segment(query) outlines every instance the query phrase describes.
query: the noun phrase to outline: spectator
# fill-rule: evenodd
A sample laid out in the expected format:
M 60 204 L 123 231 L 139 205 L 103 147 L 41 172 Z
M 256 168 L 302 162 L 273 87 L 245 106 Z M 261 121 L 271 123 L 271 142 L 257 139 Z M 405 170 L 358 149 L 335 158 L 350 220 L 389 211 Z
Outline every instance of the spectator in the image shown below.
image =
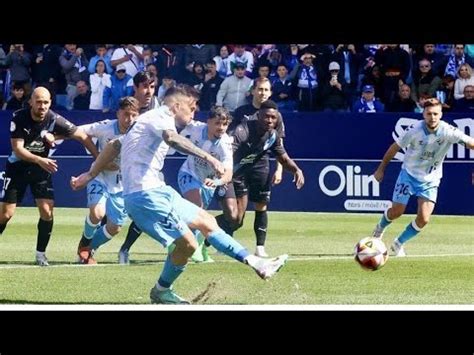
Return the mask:
M 106 73 L 108 74 L 112 74 L 113 72 L 113 68 L 111 63 L 111 59 L 110 55 L 107 54 L 107 48 L 105 44 L 98 44 L 96 47 L 96 55 L 91 58 L 88 66 L 88 70 L 90 74 L 92 74 L 96 73 L 96 64 L 98 60 L 102 60 L 105 64 L 106 68 Z
M 313 54 L 309 53 L 304 53 L 301 58 L 302 64 L 299 64 L 292 70 L 296 72 L 295 76 L 297 81 L 299 107 L 298 108 L 299 111 L 315 111 L 317 108 L 319 81 L 322 73 L 318 71 L 312 61 L 317 57 Z
M 285 110 L 293 111 L 296 110 L 296 102 L 294 99 L 294 89 L 293 82 L 288 75 L 288 70 L 285 64 L 283 63 L 278 65 L 277 72 L 278 77 L 272 85 L 272 90 L 273 94 L 271 98 L 274 102 L 276 102 L 280 111 Z
M 213 60 L 215 61 L 217 70 L 218 73 L 221 78 L 224 79 L 232 72 L 230 67 L 230 63 L 228 47 L 226 45 L 222 45 L 219 51 L 219 55 L 214 57 Z
M 371 85 L 365 85 L 362 89 L 362 94 L 360 99 L 355 102 L 352 108 L 352 112 L 367 113 L 384 112 L 384 105 L 380 101 L 380 100 L 374 97 L 374 87 Z
M 440 86 L 442 81 L 432 70 L 430 61 L 427 59 L 423 59 L 419 61 L 418 70 L 414 70 L 413 81 L 411 87 L 411 97 L 413 101 L 418 102 L 421 94 L 426 94 L 430 97 L 433 97 Z
M 80 81 L 88 81 L 89 75 L 87 68 L 88 64 L 88 60 L 85 56 L 82 48 L 78 48 L 76 44 L 66 44 L 63 52 L 59 58 L 59 62 L 65 75 L 67 84 L 66 90 L 68 99 L 67 109 L 71 110 L 73 106 L 73 101 L 77 94 L 76 84 Z
M 402 84 L 399 89 L 398 95 L 392 103 L 386 105 L 386 112 L 413 112 L 417 106 L 415 101 L 411 99 L 411 90 L 410 86 L 406 84 Z
M 201 90 L 203 85 L 204 81 L 205 74 L 203 65 L 199 62 L 194 62 L 193 66 L 192 71 L 191 73 L 187 72 L 185 77 L 183 81 L 184 84 L 187 84 L 193 87 L 199 91 Z
M 455 99 L 458 100 L 464 97 L 464 87 L 468 85 L 474 85 L 474 78 L 472 74 L 472 68 L 469 64 L 465 63 L 461 65 L 458 67 L 457 78 L 455 82 L 454 95 Z
M 82 80 L 79 80 L 76 85 L 77 91 L 77 95 L 74 99 L 73 102 L 73 109 L 76 110 L 89 110 L 91 97 L 91 93 L 88 86 L 86 82 Z
M 143 65 L 143 47 L 137 45 L 129 44 L 121 44 L 119 48 L 115 49 L 111 58 L 111 63 L 114 68 L 121 64 L 125 65 L 127 75 L 130 75 L 132 78 L 138 72 Z
M 466 57 L 464 53 L 464 44 L 455 44 L 454 47 L 453 52 L 449 57 L 448 62 L 446 66 L 444 74 L 447 75 L 452 75 L 454 78 L 458 74 L 459 68 L 462 64 L 466 63 Z M 463 90 L 459 93 L 462 95 Z
M 230 75 L 234 70 L 235 66 L 239 63 L 243 63 L 246 69 L 245 74 L 246 76 L 251 77 L 254 65 L 254 57 L 252 53 L 246 50 L 244 45 L 240 44 L 236 44 L 234 47 L 234 52 L 229 56 L 231 72 L 227 73 Z
M 378 49 L 375 56 L 375 62 L 379 67 L 381 72 L 383 91 L 380 97 L 381 101 L 386 104 L 391 102 L 397 95 L 399 88 L 400 82 L 406 83 L 407 77 L 410 70 L 410 58 L 408 53 L 397 44 L 389 44 L 386 46 Z
M 340 67 L 340 72 L 342 77 L 340 82 L 345 84 L 345 92 L 347 97 L 347 101 L 350 105 L 356 98 L 359 78 L 359 74 L 361 70 L 361 64 L 362 54 L 358 53 L 354 44 L 338 44 L 332 56 L 332 60 L 338 63 Z
M 31 91 L 31 76 L 30 74 L 32 62 L 31 58 L 31 54 L 25 51 L 23 44 L 11 44 L 9 53 L 6 57 L 5 65 L 9 68 L 11 77 L 11 81 L 23 86 L 25 91 L 25 95 L 28 96 Z
M 163 75 L 162 83 L 158 90 L 158 99 L 161 105 L 165 94 L 168 89 L 172 87 L 176 86 L 176 82 L 170 72 L 168 72 Z
M 21 109 L 25 107 L 26 101 L 25 91 L 23 85 L 20 83 L 14 83 L 12 89 L 12 96 L 3 106 L 3 110 L 13 110 L 15 111 Z
M 423 58 L 429 61 L 431 65 L 431 68 L 434 74 L 435 75 L 441 78 L 444 73 L 445 68 L 447 64 L 447 58 L 441 53 L 435 52 L 435 44 L 423 44 L 423 47 L 418 50 L 413 56 L 413 63 L 419 63 Z
M 247 103 L 247 98 L 252 82 L 252 80 L 245 76 L 247 65 L 242 62 L 236 62 L 234 66 L 234 74 L 223 81 L 217 94 L 216 103 L 219 106 L 223 106 L 232 112 L 239 107 Z
M 464 97 L 460 99 L 455 102 L 453 112 L 455 112 L 474 113 L 474 86 L 472 85 L 466 85 L 464 88 Z
M 120 98 L 127 96 L 131 96 L 133 93 L 133 85 L 132 78 L 126 74 L 126 68 L 124 64 L 119 64 L 116 68 L 115 74 L 111 76 L 110 86 L 106 85 L 104 89 L 103 100 L 103 111 L 107 112 L 111 110 L 113 111 L 117 111 L 119 106 L 119 102 Z
M 104 92 L 106 87 L 111 87 L 111 76 L 105 72 L 106 68 L 106 64 L 103 60 L 99 59 L 96 63 L 96 72 L 92 75 L 90 75 L 91 97 L 90 98 L 90 110 L 103 110 L 104 106 L 103 101 Z
M 329 64 L 330 79 L 326 79 L 326 81 L 322 83 L 321 88 L 321 100 L 322 106 L 324 111 L 329 112 L 346 112 L 348 105 L 348 98 L 346 92 L 347 88 L 347 84 L 345 83 L 344 78 L 340 70 L 340 66 L 335 60 Z
M 215 45 L 211 44 L 193 44 L 191 45 L 186 45 L 185 50 L 185 66 L 188 71 L 191 72 L 193 71 L 195 63 L 205 63 L 216 56 L 216 50 Z
M 34 47 L 33 54 L 32 77 L 36 87 L 42 86 L 48 89 L 52 97 L 53 105 L 55 104 L 55 98 L 56 94 L 60 89 L 64 90 L 64 77 L 61 77 L 61 67 L 58 59 L 61 54 L 61 47 L 53 44 L 42 44 L 44 45 Z
M 206 65 L 206 72 L 199 102 L 200 109 L 205 110 L 209 110 L 216 103 L 217 95 L 221 85 L 224 80 L 217 74 L 217 70 L 215 61 L 211 59 Z
M 185 69 L 184 60 L 184 48 L 180 45 L 163 44 L 163 46 L 158 50 L 157 57 L 158 73 L 168 73 L 176 80 L 180 82 L 184 74 Z
M 419 113 L 423 113 L 424 109 L 425 102 L 430 99 L 433 98 L 428 95 L 429 94 L 424 93 L 420 94 L 420 96 L 419 100 L 416 104 L 416 106 L 414 110 L 414 112 Z
M 442 80 L 441 90 L 437 91 L 437 96 L 442 104 L 443 112 L 447 112 L 451 111 L 454 105 L 455 100 L 454 95 L 454 88 L 455 80 L 453 76 L 449 75 L 445 75 Z

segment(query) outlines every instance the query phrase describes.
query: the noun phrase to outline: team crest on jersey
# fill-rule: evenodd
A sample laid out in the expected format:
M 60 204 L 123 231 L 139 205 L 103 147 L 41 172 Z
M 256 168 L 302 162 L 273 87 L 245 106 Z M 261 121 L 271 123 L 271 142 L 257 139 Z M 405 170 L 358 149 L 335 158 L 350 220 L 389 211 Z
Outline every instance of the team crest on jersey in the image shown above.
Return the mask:
M 223 186 L 219 186 L 217 189 L 217 193 L 219 197 L 221 197 L 225 196 L 226 192 L 226 188 Z
M 16 130 L 16 126 L 15 122 L 11 121 L 10 128 L 10 132 L 14 132 Z

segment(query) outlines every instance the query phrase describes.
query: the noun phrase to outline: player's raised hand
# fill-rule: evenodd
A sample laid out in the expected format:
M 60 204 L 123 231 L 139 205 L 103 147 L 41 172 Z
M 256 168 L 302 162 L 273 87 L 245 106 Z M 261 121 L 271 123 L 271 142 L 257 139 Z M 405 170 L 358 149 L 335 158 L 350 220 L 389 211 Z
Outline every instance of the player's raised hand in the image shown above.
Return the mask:
M 74 190 L 78 190 L 84 188 L 92 179 L 92 177 L 89 172 L 84 172 L 86 173 L 83 173 L 77 177 L 72 176 L 70 182 L 71 188 Z
M 58 168 L 56 160 L 54 160 L 47 158 L 40 158 L 38 161 L 38 165 L 40 165 L 40 167 L 50 173 L 54 173 L 57 172 Z
M 294 182 L 295 182 L 297 189 L 301 189 L 303 186 L 305 182 L 304 176 L 302 170 L 298 169 L 294 175 L 293 183 Z

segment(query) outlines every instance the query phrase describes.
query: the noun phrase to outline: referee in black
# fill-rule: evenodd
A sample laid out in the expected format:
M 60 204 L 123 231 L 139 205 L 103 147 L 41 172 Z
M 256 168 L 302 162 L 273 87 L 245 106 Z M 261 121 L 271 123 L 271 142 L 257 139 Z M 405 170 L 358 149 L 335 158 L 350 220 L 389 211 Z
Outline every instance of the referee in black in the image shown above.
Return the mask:
M 0 192 L 0 236 L 3 232 L 9 220 L 13 217 L 17 204 L 22 201 L 27 188 L 29 185 L 39 210 L 38 232 L 36 251 L 36 263 L 41 266 L 49 266 L 45 253 L 51 235 L 53 223 L 54 191 L 52 181 L 52 175 L 59 168 L 55 160 L 48 158 L 50 148 L 54 145 L 54 141 L 59 138 L 64 139 L 71 138 L 80 142 L 97 158 L 98 152 L 92 141 L 85 133 L 63 117 L 50 110 L 51 96 L 48 90 L 43 87 L 37 87 L 33 92 L 29 103 L 31 107 L 15 111 L 10 125 L 10 132 L 12 152 L 8 159 L 3 180 L 3 188 Z

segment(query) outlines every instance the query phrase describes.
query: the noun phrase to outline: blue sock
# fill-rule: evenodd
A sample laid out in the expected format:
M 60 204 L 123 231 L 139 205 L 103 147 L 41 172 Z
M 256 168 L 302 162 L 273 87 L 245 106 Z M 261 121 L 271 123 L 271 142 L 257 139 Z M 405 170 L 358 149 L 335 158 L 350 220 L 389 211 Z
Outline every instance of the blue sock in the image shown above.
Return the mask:
M 170 288 L 172 284 L 180 275 L 185 269 L 186 265 L 179 266 L 172 263 L 170 255 L 169 254 L 165 262 L 162 272 L 158 281 L 159 286 L 163 287 L 164 288 Z
M 84 230 L 83 234 L 86 239 L 92 239 L 95 233 L 100 225 L 100 223 L 96 224 L 94 224 L 90 221 L 90 217 L 88 216 L 87 215 L 85 221 L 84 226 Z
M 415 221 L 413 221 L 409 224 L 408 224 L 406 228 L 397 239 L 402 244 L 406 242 L 416 236 L 421 230 L 421 228 L 417 226 Z
M 392 220 L 389 220 L 387 215 L 388 211 L 388 210 L 389 209 L 385 210 L 378 224 L 380 228 L 385 229 L 388 225 L 392 223 Z
M 105 225 L 100 228 L 97 231 L 94 235 L 94 236 L 90 245 L 92 249 L 96 250 L 102 245 L 106 243 L 111 240 L 113 236 L 112 236 L 107 232 L 106 227 Z
M 207 239 L 211 245 L 219 251 L 243 263 L 245 258 L 250 254 L 244 247 L 233 238 L 224 232 L 222 229 L 218 228 L 218 229 L 210 233 Z

